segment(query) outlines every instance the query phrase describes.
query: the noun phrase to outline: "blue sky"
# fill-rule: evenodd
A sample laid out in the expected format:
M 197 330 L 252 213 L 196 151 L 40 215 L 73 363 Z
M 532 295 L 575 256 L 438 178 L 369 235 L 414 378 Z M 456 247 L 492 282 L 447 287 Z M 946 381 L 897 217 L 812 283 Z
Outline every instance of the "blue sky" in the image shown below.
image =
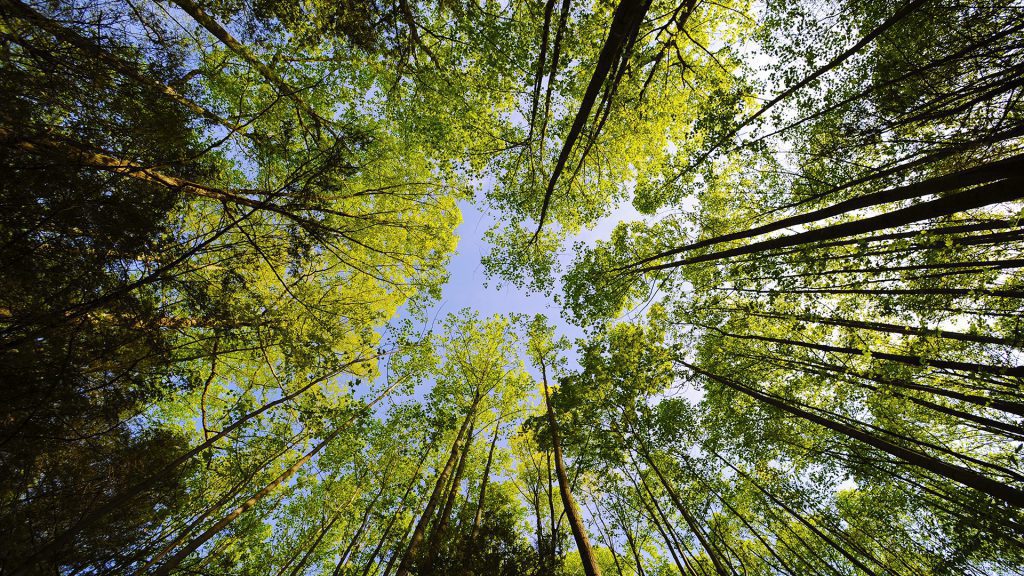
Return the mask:
M 469 202 L 461 202 L 460 207 L 464 220 L 456 231 L 459 241 L 457 251 L 449 264 L 450 280 L 443 290 L 443 296 L 439 305 L 442 315 L 467 307 L 479 311 L 484 317 L 497 313 L 519 313 L 530 314 L 543 313 L 563 325 L 559 317 L 559 310 L 551 298 L 539 293 L 529 293 L 506 284 L 499 289 L 496 279 L 488 279 L 480 259 L 491 249 L 482 236 L 494 223 L 494 219 Z
M 565 321 L 561 315 L 561 309 L 551 296 L 540 293 L 531 293 L 493 278 L 488 278 L 480 259 L 490 251 L 490 247 L 483 237 L 484 233 L 494 225 L 495 220 L 492 215 L 468 202 L 461 202 L 460 207 L 464 220 L 455 233 L 459 238 L 458 248 L 449 265 L 450 279 L 443 289 L 442 298 L 434 311 L 440 317 L 467 307 L 479 311 L 482 316 L 497 314 L 519 313 L 533 315 L 539 313 L 545 314 L 560 334 L 574 339 L 585 335 L 581 328 Z M 600 220 L 594 228 L 583 232 L 565 243 L 566 251 L 570 250 L 574 241 L 582 241 L 591 245 L 597 240 L 609 237 L 611 232 L 619 222 L 645 218 L 627 203 L 618 207 L 608 216 Z M 572 254 L 565 252 L 560 259 L 564 265 L 572 261 Z
M 443 289 L 441 299 L 431 307 L 427 315 L 427 324 L 438 322 L 447 315 L 466 308 L 477 311 L 483 317 L 499 314 L 544 314 L 555 327 L 557 335 L 567 337 L 574 343 L 566 355 L 570 371 L 576 365 L 575 340 L 585 336 L 583 329 L 564 320 L 559 306 L 551 295 L 523 290 L 494 278 L 489 278 L 480 259 L 491 250 L 483 236 L 496 222 L 493 215 L 470 202 L 464 201 L 459 204 L 463 220 L 455 232 L 459 239 L 456 252 L 452 255 L 448 268 L 451 277 Z M 572 262 L 571 246 L 576 240 L 591 245 L 597 240 L 609 237 L 611 232 L 619 222 L 644 219 L 629 203 L 624 203 L 598 222 L 594 228 L 585 231 L 565 242 L 565 251 L 559 258 L 564 265 Z M 408 315 L 407 307 L 401 306 L 390 324 L 396 326 Z M 372 387 L 367 383 L 361 394 L 367 396 L 373 388 L 379 389 L 384 383 L 378 379 Z M 389 403 L 409 397 L 396 394 L 379 407 L 384 411 Z M 420 397 L 430 388 L 430 382 L 413 392 L 412 397 Z M 531 365 L 526 369 L 540 378 Z

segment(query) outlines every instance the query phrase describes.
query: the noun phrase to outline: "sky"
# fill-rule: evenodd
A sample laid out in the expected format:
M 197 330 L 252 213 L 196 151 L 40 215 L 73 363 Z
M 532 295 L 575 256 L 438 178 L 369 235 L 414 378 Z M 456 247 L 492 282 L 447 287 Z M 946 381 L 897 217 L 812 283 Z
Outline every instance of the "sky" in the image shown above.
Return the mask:
M 583 330 L 562 318 L 561 308 L 553 299 L 554 294 L 532 293 L 500 281 L 496 278 L 488 278 L 481 261 L 482 257 L 490 251 L 490 247 L 483 237 L 484 233 L 496 223 L 493 216 L 469 202 L 460 202 L 464 222 L 455 230 L 459 240 L 458 247 L 449 264 L 450 279 L 443 289 L 442 297 L 432 314 L 439 313 L 438 318 L 466 307 L 479 311 L 482 316 L 511 313 L 534 314 L 543 313 L 556 328 L 557 334 L 567 336 L 572 340 L 584 336 Z M 568 251 L 574 242 L 581 241 L 592 246 L 597 240 L 608 238 L 615 226 L 621 222 L 646 219 L 628 203 L 624 203 L 598 222 L 595 227 L 567 240 L 564 244 L 566 251 L 560 259 L 563 264 L 571 263 L 572 256 Z
M 496 278 L 489 278 L 480 259 L 490 251 L 490 246 L 484 239 L 485 232 L 497 223 L 494 216 L 468 201 L 461 201 L 459 205 L 463 219 L 456 231 L 458 246 L 448 265 L 450 279 L 443 288 L 441 299 L 430 307 L 426 315 L 428 323 L 438 323 L 447 315 L 466 308 L 477 311 L 481 317 L 515 313 L 530 315 L 544 314 L 555 328 L 556 336 L 567 336 L 573 344 L 565 355 L 570 371 L 575 366 L 577 358 L 575 340 L 585 336 L 584 329 L 563 319 L 561 307 L 554 301 L 554 296 L 560 288 L 550 295 L 520 289 Z M 616 208 L 592 228 L 566 240 L 560 260 L 564 265 L 572 262 L 571 245 L 579 240 L 591 246 L 598 240 L 607 238 L 619 222 L 651 219 L 639 213 L 627 202 Z M 391 404 L 411 398 L 421 399 L 429 390 L 433 383 L 429 381 L 417 387 L 411 395 L 392 394 L 387 401 L 378 406 L 377 410 L 383 414 Z M 358 388 L 360 397 L 369 398 L 384 387 L 386 374 L 372 383 L 365 383 Z M 389 324 L 396 327 L 409 313 L 403 304 Z M 540 373 L 526 362 L 526 370 L 539 379 Z

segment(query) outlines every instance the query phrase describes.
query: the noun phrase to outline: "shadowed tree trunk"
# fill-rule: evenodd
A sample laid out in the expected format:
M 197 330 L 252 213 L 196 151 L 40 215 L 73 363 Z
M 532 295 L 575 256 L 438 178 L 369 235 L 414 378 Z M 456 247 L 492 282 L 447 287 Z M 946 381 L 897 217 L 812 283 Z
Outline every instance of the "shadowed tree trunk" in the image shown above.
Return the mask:
M 592 551 L 591 545 L 569 486 L 569 480 L 565 470 L 557 422 L 551 405 L 545 366 L 542 363 L 542 375 L 545 394 L 545 401 L 552 440 L 555 464 L 561 498 L 566 515 L 578 549 L 586 576 L 600 576 L 601 572 Z
M 416 525 L 408 547 L 403 555 L 395 576 L 407 576 L 419 558 L 427 527 L 433 516 L 435 509 L 440 502 L 441 496 L 448 482 L 448 478 L 455 466 L 460 454 L 461 443 L 468 430 L 475 415 L 476 408 L 481 396 L 481 392 L 478 388 L 461 426 L 455 438 L 448 458 L 436 481 L 435 486 L 420 518 Z

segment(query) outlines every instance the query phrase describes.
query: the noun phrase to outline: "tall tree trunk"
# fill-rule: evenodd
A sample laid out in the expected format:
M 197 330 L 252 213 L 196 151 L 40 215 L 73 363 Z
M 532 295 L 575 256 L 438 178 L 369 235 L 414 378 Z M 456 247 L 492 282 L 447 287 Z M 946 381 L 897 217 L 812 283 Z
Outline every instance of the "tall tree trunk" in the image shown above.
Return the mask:
M 499 436 L 500 426 L 500 418 L 495 424 L 495 431 L 489 449 L 488 456 L 482 476 L 478 499 L 470 534 L 463 556 L 467 567 L 478 540 L 485 504 L 486 493 L 497 440 Z
M 728 576 L 734 572 L 714 547 L 710 543 L 696 519 L 689 511 L 668 480 L 662 473 L 659 467 L 655 464 L 651 455 L 647 452 L 646 448 L 641 446 L 640 453 L 650 468 L 656 475 L 672 502 L 683 517 L 689 528 L 705 551 L 720 576 Z M 641 474 L 638 466 L 637 473 Z
M 554 501 L 554 484 L 552 474 L 553 465 L 551 451 L 545 451 L 546 466 L 545 471 L 547 479 L 546 491 L 549 517 L 549 534 L 550 540 L 548 544 L 548 566 L 550 570 L 554 571 L 556 560 L 558 554 L 559 542 L 558 538 L 560 521 L 556 525 L 556 521 Z
M 980 296 L 1001 297 L 1019 299 L 1024 298 L 1024 290 L 1014 289 L 996 289 L 980 288 L 976 289 L 964 288 L 925 288 L 903 289 L 886 289 L 822 288 L 782 290 L 727 287 L 719 289 L 729 292 L 755 293 L 772 295 L 779 294 L 852 294 L 875 295 L 885 297 L 904 295 L 939 295 L 957 297 L 976 297 Z
M 726 509 L 734 516 L 739 519 L 746 528 L 780 564 L 786 573 L 794 576 L 797 574 L 780 555 L 776 552 L 775 547 L 764 538 L 750 523 L 745 516 L 730 503 L 729 498 L 713 488 L 709 483 L 705 481 L 699 476 L 696 476 L 701 483 L 710 493 L 714 493 Z
M 363 572 L 361 576 L 368 576 L 374 561 L 385 543 L 400 515 L 406 506 L 408 499 L 419 479 L 419 475 L 423 465 L 431 451 L 432 443 L 428 441 L 425 446 L 418 462 L 413 476 L 406 488 L 398 507 L 392 515 L 377 545 L 370 555 Z M 339 576 L 337 567 L 333 576 Z
M 292 100 L 298 109 L 309 115 L 310 119 L 319 127 L 325 120 L 304 100 L 299 95 L 300 91 L 290 86 L 276 71 L 266 64 L 265 59 L 256 56 L 244 45 L 237 40 L 222 26 L 211 17 L 197 4 L 191 0 L 171 0 L 175 4 L 232 51 L 244 60 L 269 82 L 273 85 L 280 94 Z
M 468 428 L 456 469 L 450 485 L 445 503 L 428 539 L 428 549 L 422 570 L 425 574 L 431 574 L 432 566 L 440 551 L 456 501 L 460 491 L 461 483 L 470 450 L 472 446 L 476 415 L 474 414 Z
M 298 213 L 267 201 L 280 193 L 267 190 L 256 190 L 225 188 L 178 177 L 132 161 L 116 157 L 98 150 L 90 144 L 78 142 L 65 137 L 52 137 L 16 133 L 0 125 L 0 142 L 36 155 L 55 156 L 70 163 L 120 175 L 166 188 L 191 196 L 244 207 L 273 212 L 307 229 L 316 228 L 316 222 Z M 264 200 L 253 199 L 253 195 L 263 196 Z
M 725 459 L 715 451 L 715 456 L 743 478 L 750 482 L 773 503 L 781 508 L 827 544 L 842 555 L 860 570 L 872 576 L 876 573 L 862 563 L 858 558 L 851 553 L 798 512 L 764 488 L 747 474 L 740 470 Z
M 304 567 L 323 539 L 338 520 L 341 518 L 342 514 L 339 512 L 320 530 L 316 538 L 306 550 L 302 557 L 290 572 L 288 576 L 297 576 Z M 281 572 L 288 567 L 286 565 Z
M 1 0 L 0 4 L 6 7 L 21 18 L 46 31 L 61 41 L 75 47 L 126 77 L 141 85 L 162 93 L 170 99 L 198 115 L 225 128 L 231 133 L 244 133 L 248 130 L 243 126 L 230 122 L 185 96 L 172 87 L 157 81 L 143 73 L 136 64 L 122 59 L 112 54 L 91 40 L 82 36 L 72 29 L 66 27 L 48 18 L 20 0 Z
M 893 390 L 889 390 L 884 392 L 897 398 L 903 399 L 923 407 L 977 424 L 978 428 L 1019 440 L 1024 440 L 1024 427 L 1014 424 L 953 408 Z M 864 376 L 840 366 L 838 370 L 832 370 L 826 365 L 796 360 L 787 360 L 774 357 L 761 357 L 744 354 L 738 357 L 764 360 L 781 367 L 796 370 L 823 378 L 829 378 L 836 372 L 848 377 L 844 381 L 873 392 L 883 393 L 880 387 L 865 381 L 877 381 L 873 378 Z M 986 398 L 961 395 L 975 399 L 973 403 L 988 408 L 996 408 L 985 402 Z M 922 385 L 918 388 L 910 389 L 922 389 L 937 395 L 944 395 L 941 390 Z M 885 383 L 895 387 L 904 388 L 908 386 L 901 383 L 890 383 L 885 379 Z
M 1009 158 L 975 167 L 952 174 L 936 177 L 917 183 L 859 196 L 815 211 L 789 217 L 767 224 L 738 232 L 718 236 L 661 252 L 638 260 L 629 266 L 640 266 L 659 259 L 726 242 L 753 238 L 771 232 L 822 220 L 856 210 L 948 191 L 1009 177 L 1024 170 L 1024 155 L 1017 155 Z
M 345 368 L 358 363 L 354 360 L 340 369 L 311 381 L 297 390 L 244 415 L 203 442 L 161 468 L 155 473 L 123 492 L 85 516 L 66 531 L 38 549 L 36 553 L 27 559 L 26 565 L 56 549 L 66 546 L 79 534 L 109 514 L 127 504 L 159 482 L 176 469 L 197 455 L 210 448 L 233 431 L 274 407 L 293 399 L 318 384 L 338 374 Z M 14 574 L 18 574 L 20 569 L 16 569 Z M 365 358 L 357 361 L 364 362 Z
M 230 489 L 212 506 L 198 516 L 178 533 L 173 540 L 145 562 L 139 572 L 145 571 L 175 549 L 179 545 L 200 525 L 210 516 L 216 513 L 240 492 L 246 488 L 259 471 L 263 469 L 282 455 L 300 440 L 297 436 L 283 449 L 271 455 L 271 457 L 263 460 Z M 299 434 L 303 436 L 305 432 Z
M 741 312 L 750 316 L 774 319 L 791 319 L 808 322 L 861 329 L 878 332 L 926 337 L 935 337 L 964 342 L 1003 345 L 1013 347 L 1024 347 L 1024 342 L 1019 339 L 1010 340 L 987 335 L 966 333 L 942 329 L 911 326 L 874 321 L 852 320 L 843 318 L 825 317 L 808 314 L 789 315 L 777 313 L 756 311 L 751 309 L 729 308 L 722 311 Z
M 601 572 L 595 558 L 584 526 L 580 517 L 578 509 L 571 493 L 568 477 L 565 470 L 557 422 L 551 405 L 545 366 L 542 362 L 541 366 L 548 420 L 551 432 L 555 464 L 561 498 L 581 559 L 585 576 L 600 576 Z
M 630 477 L 637 495 L 638 499 L 648 514 L 662 538 L 680 573 L 696 576 L 695 572 L 682 548 L 676 544 L 674 531 L 659 505 L 656 498 L 638 471 L 639 483 Z M 645 491 L 650 497 L 651 505 L 644 497 Z M 644 493 L 640 490 L 640 485 L 644 487 Z
M 691 166 L 691 170 L 700 166 L 713 154 L 745 127 L 749 125 L 763 115 L 780 102 L 790 97 L 826 73 L 840 66 L 847 60 L 857 54 L 875 39 L 912 13 L 926 1 L 924 0 L 911 0 L 887 19 L 867 33 L 856 43 L 846 50 L 784 90 L 734 127 L 726 135 L 719 139 L 695 162 Z M 676 179 L 671 179 L 669 183 L 674 184 Z
M 590 117 L 594 105 L 615 63 L 623 54 L 625 48 L 636 36 L 650 5 L 650 0 L 621 0 L 614 10 L 607 38 L 602 47 L 589 82 L 581 98 L 579 106 L 557 159 L 543 197 L 536 231 L 534 235 L 534 240 L 544 226 L 551 198 L 557 182 L 582 131 Z
M 790 414 L 820 425 L 852 439 L 860 441 L 899 459 L 909 465 L 923 469 L 976 490 L 1013 506 L 1024 507 L 1024 491 L 992 479 L 973 470 L 943 461 L 923 453 L 903 447 L 848 425 L 828 419 L 798 407 L 791 405 L 779 398 L 754 389 L 738 382 L 714 374 L 681 360 L 683 365 L 696 373 Z
M 470 407 L 456 436 L 451 449 L 450 455 L 437 479 L 429 500 L 414 530 L 408 547 L 403 555 L 395 576 L 408 576 L 415 563 L 419 561 L 422 547 L 428 525 L 431 520 L 452 471 L 460 454 L 461 441 L 474 417 L 481 392 L 478 387 Z
M 941 360 L 923 357 L 872 351 L 867 351 L 856 348 L 844 347 L 750 334 L 746 335 L 727 332 L 715 327 L 703 326 L 716 331 L 729 338 L 760 341 L 779 344 L 796 346 L 826 352 L 857 356 L 861 356 L 868 352 L 871 357 L 912 366 L 931 366 L 953 370 L 991 374 L 1024 377 L 1024 366 L 1002 366 L 956 361 Z
M 332 573 L 332 576 L 339 576 L 343 567 L 348 563 L 349 558 L 362 536 L 369 522 L 370 517 L 378 500 L 384 493 L 387 487 L 385 483 L 370 501 L 365 510 L 360 523 L 345 549 L 341 555 Z
M 534 492 L 534 497 L 533 501 L 536 514 L 536 531 L 538 559 L 539 572 L 545 575 L 546 558 L 541 507 L 540 499 L 539 475 L 537 488 Z
M 623 524 L 623 530 L 627 540 L 627 542 L 636 565 L 637 576 L 646 576 L 643 566 L 642 558 L 639 553 L 637 544 L 632 533 L 625 524 L 625 519 L 620 516 L 620 520 Z
M 623 569 L 619 559 L 619 555 L 614 546 L 614 536 L 608 529 L 607 524 L 604 520 L 601 511 L 600 506 L 595 500 L 594 504 L 595 512 L 594 516 L 597 518 L 601 530 L 603 534 L 609 550 L 611 552 L 616 569 L 619 575 L 624 575 Z
M 665 263 L 629 269 L 634 274 L 674 268 L 696 263 L 724 260 L 737 256 L 763 253 L 775 249 L 809 244 L 879 231 L 925 220 L 929 220 L 995 204 L 1016 200 L 1024 196 L 1024 179 L 1008 178 L 967 191 L 948 195 L 900 209 L 854 221 L 837 224 L 794 234 L 751 243 L 747 245 Z

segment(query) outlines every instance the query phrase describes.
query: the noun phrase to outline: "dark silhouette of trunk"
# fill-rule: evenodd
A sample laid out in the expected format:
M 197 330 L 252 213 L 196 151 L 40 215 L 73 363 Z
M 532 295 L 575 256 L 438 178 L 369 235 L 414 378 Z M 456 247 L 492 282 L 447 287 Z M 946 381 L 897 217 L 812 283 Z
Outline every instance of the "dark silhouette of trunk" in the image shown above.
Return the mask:
M 544 18 L 540 48 L 533 84 L 533 93 L 529 119 L 529 133 L 527 137 L 528 141 L 532 139 L 535 126 L 541 91 L 543 74 L 547 60 L 547 52 L 549 41 L 551 18 L 556 0 L 548 0 L 544 9 Z
M 205 12 L 200 6 L 191 0 L 171 0 L 180 8 L 227 47 L 244 60 L 269 82 L 273 85 L 280 94 L 292 100 L 298 109 L 309 115 L 310 119 L 319 127 L 324 123 L 323 118 L 304 100 L 299 95 L 300 91 L 293 88 L 272 68 L 266 64 L 265 59 L 256 56 L 249 49 L 234 38 L 228 31 Z
M 290 449 L 299 437 L 295 437 L 281 450 L 276 452 L 269 458 L 263 460 L 230 489 L 212 506 L 199 515 L 176 535 L 174 539 L 148 560 L 138 572 L 143 572 L 158 562 L 180 544 L 200 525 L 210 516 L 216 513 L 233 498 L 250 484 L 255 475 Z
M 313 380 L 299 389 L 244 415 L 183 455 L 172 461 L 150 476 L 86 515 L 73 526 L 50 542 L 42 546 L 26 561 L 26 565 L 54 550 L 61 548 L 70 543 L 73 538 L 112 512 L 122 507 L 160 482 L 169 474 L 199 454 L 212 447 L 219 441 L 243 425 L 274 407 L 294 399 L 311 388 L 339 374 L 345 368 L 367 360 L 363 358 L 346 363 L 343 368 Z M 160 555 L 167 554 L 164 550 Z
M 543 146 L 546 138 L 552 93 L 555 85 L 555 81 L 560 62 L 561 46 L 566 28 L 570 10 L 571 0 L 563 0 L 560 9 L 558 27 L 556 33 L 552 50 L 551 62 L 548 73 L 548 80 L 545 94 L 544 107 L 544 111 L 541 124 L 540 135 L 540 144 L 541 150 L 543 153 Z
M 797 255 L 804 259 L 810 258 L 819 263 L 853 260 L 863 260 L 868 257 L 894 255 L 908 257 L 915 253 L 926 253 L 931 250 L 944 250 L 956 247 L 995 245 L 1001 245 L 1021 240 L 1024 236 L 1024 231 L 1009 225 L 1002 225 L 1005 221 L 995 221 L 993 228 L 1013 228 L 1007 231 L 963 236 L 956 236 L 942 240 L 921 241 L 905 246 L 892 247 L 889 243 L 885 249 L 864 250 L 838 254 L 824 249 L 831 247 L 873 243 L 883 241 L 887 235 L 893 239 L 923 237 L 930 239 L 934 237 L 955 234 L 947 231 L 955 227 L 921 228 L 901 233 L 885 234 L 876 234 L 837 241 L 816 243 L 809 246 L 804 246 L 774 251 L 769 256 L 773 258 L 780 258 L 784 256 Z M 765 254 L 756 255 L 732 260 L 732 264 L 760 263 L 764 260 Z
M 661 264 L 627 269 L 635 274 L 675 268 L 696 263 L 716 261 L 749 254 L 763 253 L 770 250 L 808 244 L 874 232 L 925 220 L 929 220 L 995 204 L 1012 201 L 1024 197 L 1024 180 L 1013 178 L 1002 180 L 963 192 L 942 196 L 936 199 L 922 202 L 900 209 L 855 221 L 837 224 L 795 234 L 759 241 L 743 246 Z
M 595 558 L 584 526 L 581 519 L 570 489 L 568 477 L 565 470 L 557 422 L 551 405 L 545 366 L 541 363 L 545 397 L 545 401 L 553 448 L 556 471 L 558 479 L 559 490 L 565 512 L 581 558 L 581 562 L 586 576 L 600 576 L 601 572 Z
M 476 509 L 469 539 L 466 545 L 465 557 L 469 558 L 476 545 L 478 538 L 485 506 L 486 493 L 497 440 L 499 436 L 500 426 L 500 419 L 495 425 L 495 431 L 490 446 L 487 459 L 483 473 Z
M 339 576 L 343 567 L 347 564 L 351 554 L 356 547 L 369 523 L 370 517 L 380 496 L 384 494 L 386 487 L 386 483 L 374 496 L 364 511 L 360 523 L 345 549 L 341 555 L 332 573 L 332 576 Z
M 425 574 L 432 574 L 432 566 L 439 553 L 445 537 L 452 512 L 460 491 L 461 483 L 472 444 L 476 416 L 475 413 L 470 423 L 454 475 L 449 487 L 445 503 L 428 539 L 428 548 L 427 555 L 421 570 Z
M 917 367 L 924 366 L 979 373 L 1024 377 L 1024 366 L 999 366 L 957 361 L 950 361 L 898 354 L 869 351 L 871 357 Z M 843 347 L 755 335 L 743 335 L 725 332 L 716 328 L 710 328 L 725 336 L 736 339 L 753 340 L 800 347 L 832 353 L 859 356 L 865 355 L 866 351 L 855 348 Z
M 1017 155 L 1006 159 L 982 165 L 952 174 L 932 178 L 922 182 L 858 196 L 831 206 L 806 213 L 789 217 L 767 224 L 741 231 L 718 236 L 654 254 L 632 263 L 630 267 L 639 266 L 659 259 L 726 242 L 753 238 L 771 232 L 822 220 L 856 210 L 919 197 L 941 193 L 1011 177 L 1024 171 L 1024 155 Z
M 631 478 L 639 500 L 648 514 L 665 543 L 680 573 L 695 575 L 696 573 L 693 569 L 682 546 L 678 544 L 671 524 L 658 503 L 657 499 L 647 484 L 639 470 L 636 471 L 639 479 L 639 484 Z M 647 502 L 640 490 L 640 484 L 649 496 L 651 504 Z
M 876 448 L 912 466 L 920 468 L 986 494 L 998 500 L 1017 507 L 1024 506 L 1024 491 L 995 480 L 967 468 L 948 463 L 923 453 L 903 447 L 846 424 L 829 419 L 792 405 L 781 399 L 732 380 L 711 373 L 684 361 L 679 362 L 696 373 L 790 414 L 820 425 L 833 431 Z
M 333 517 L 319 532 L 317 536 L 307 549 L 302 557 L 290 572 L 288 576 L 297 576 L 305 566 L 311 556 L 327 534 L 341 516 L 340 512 Z
M 766 290 L 737 288 L 731 287 L 729 288 L 720 288 L 720 290 L 748 293 L 772 294 L 855 294 L 885 296 L 895 296 L 910 295 L 914 296 L 929 295 L 960 297 L 968 297 L 987 296 L 1019 299 L 1024 298 L 1024 290 L 979 288 L 975 289 L 963 288 L 928 288 L 906 289 L 855 289 L 849 288 L 837 289 L 823 288 L 783 290 Z
M 926 0 L 911 0 L 891 16 L 865 35 L 855 44 L 825 64 L 817 68 L 809 74 L 777 95 L 754 113 L 739 123 L 724 136 L 718 140 L 692 164 L 690 170 L 700 166 L 713 154 L 744 128 L 756 120 L 777 104 L 794 94 L 818 78 L 841 65 L 847 60 L 858 53 L 875 39 L 890 29 L 923 4 Z M 668 184 L 673 184 L 677 178 L 673 178 Z
M 806 322 L 862 329 L 877 332 L 918 336 L 923 337 L 935 337 L 963 342 L 1001 345 L 1015 347 L 1024 347 L 1024 342 L 1018 339 L 1012 340 L 998 337 L 979 334 L 972 334 L 934 328 L 927 328 L 873 321 L 852 320 L 832 317 L 824 317 L 813 315 L 790 315 L 756 311 L 752 309 L 732 308 L 722 310 L 741 312 L 749 316 L 777 319 L 790 319 Z
M 923 270 L 927 271 L 934 270 L 942 271 L 924 275 L 898 278 L 900 281 L 907 282 L 927 278 L 933 278 L 983 273 L 989 271 L 1015 269 L 1024 267 L 1024 259 L 1009 259 L 1007 260 L 981 260 L 957 262 L 943 262 L 908 265 L 881 266 L 869 268 L 853 268 L 835 269 L 770 276 L 744 276 L 742 280 L 759 283 L 786 279 L 801 278 L 807 278 L 828 280 L 850 274 L 861 274 L 874 276 L 871 281 L 860 281 L 864 283 L 894 281 L 885 277 L 886 273 Z M 847 282 L 858 282 L 855 280 Z
M 720 555 L 707 538 L 696 518 L 692 515 L 661 470 L 654 462 L 646 447 L 641 444 L 639 452 L 650 469 L 653 470 L 677 510 L 683 517 L 690 531 L 696 538 L 712 562 L 717 573 L 721 576 L 728 576 L 734 572 L 732 568 Z M 640 474 L 639 466 L 636 473 Z M 634 467 L 637 464 L 634 459 Z
M 1016 228 L 1016 224 L 1010 221 L 993 219 L 978 223 L 945 226 L 927 229 L 928 238 L 934 237 L 985 231 L 998 230 L 1009 228 Z M 828 248 L 863 243 L 868 244 L 895 240 L 919 238 L 922 234 L 922 230 L 910 230 L 910 231 L 876 234 L 862 238 L 838 240 L 816 244 L 816 248 Z M 953 242 L 974 238 L 985 237 L 986 235 L 973 236 L 975 237 L 954 238 Z M 776 253 L 780 254 L 796 252 L 797 249 Z M 938 244 L 927 244 L 924 246 L 938 246 Z M 945 245 L 945 241 L 940 244 Z
M 419 561 L 427 527 L 430 522 L 439 503 L 444 489 L 460 455 L 461 442 L 471 424 L 482 391 L 478 388 L 461 426 L 455 438 L 448 458 L 436 481 L 435 486 L 421 516 L 416 525 L 408 546 L 397 568 L 396 576 L 408 576 L 415 563 Z
M 727 461 L 718 453 L 714 452 L 715 456 L 730 468 L 753 485 L 773 503 L 781 508 L 831 547 L 837 551 L 862 571 L 870 575 L 876 574 L 850 552 L 808 520 L 800 513 L 772 494 L 749 476 Z
M 533 237 L 535 241 L 545 223 L 550 202 L 556 184 L 582 131 L 590 117 L 595 103 L 616 61 L 621 58 L 626 47 L 636 36 L 650 5 L 649 0 L 621 0 L 614 11 L 607 38 L 601 50 L 589 83 L 581 98 L 580 105 L 564 142 L 548 183 L 542 202 L 537 229 Z
M 990 432 L 1001 433 L 1017 439 L 1024 439 L 1024 427 L 942 405 L 889 389 L 886 393 L 938 412 L 973 422 Z M 739 355 L 737 356 L 758 360 L 766 360 L 780 367 L 795 369 L 827 379 L 832 372 L 871 381 L 877 380 L 856 373 L 841 366 L 820 364 L 811 362 L 773 357 L 765 357 L 749 355 Z M 956 394 L 942 396 L 971 398 L 972 403 L 988 408 L 990 400 L 985 397 Z M 874 392 L 880 392 L 881 388 L 872 384 L 847 378 L 848 382 Z M 920 389 L 941 395 L 941 390 L 922 385 L 911 388 Z M 905 383 L 894 383 L 890 380 L 883 380 L 886 385 L 909 388 Z

